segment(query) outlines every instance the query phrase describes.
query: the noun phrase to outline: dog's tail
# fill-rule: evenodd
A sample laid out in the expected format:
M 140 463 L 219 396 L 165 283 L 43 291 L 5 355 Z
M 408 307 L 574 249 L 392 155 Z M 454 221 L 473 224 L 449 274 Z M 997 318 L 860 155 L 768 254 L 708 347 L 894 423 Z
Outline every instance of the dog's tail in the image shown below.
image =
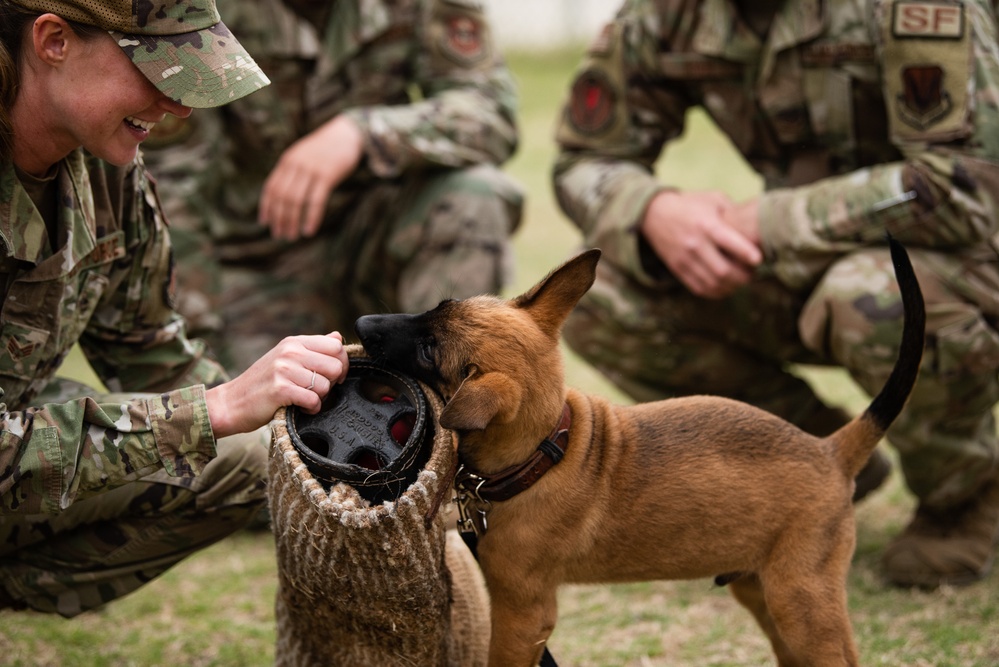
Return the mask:
M 866 463 L 874 449 L 889 427 L 901 411 L 916 381 L 923 351 L 925 334 L 925 310 L 922 294 L 909 257 L 903 246 L 889 236 L 888 242 L 904 310 L 904 321 L 900 351 L 894 367 L 885 385 L 862 414 L 830 436 L 842 468 L 850 478 L 855 477 Z

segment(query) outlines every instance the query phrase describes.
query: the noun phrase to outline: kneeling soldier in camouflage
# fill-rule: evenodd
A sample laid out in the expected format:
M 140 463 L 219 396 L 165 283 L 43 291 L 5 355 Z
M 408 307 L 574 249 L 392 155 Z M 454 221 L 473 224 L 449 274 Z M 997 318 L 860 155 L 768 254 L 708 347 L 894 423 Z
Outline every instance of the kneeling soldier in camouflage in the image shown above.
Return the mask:
M 595 284 L 565 327 L 571 345 L 638 401 L 704 392 L 725 395 L 763 407 L 815 433 L 830 432 L 847 417 L 824 403 L 787 367 L 792 363 L 840 365 L 870 394 L 883 384 L 895 358 L 902 313 L 884 238 L 888 231 L 907 246 L 926 294 L 928 335 L 921 376 L 907 407 L 889 433 L 909 488 L 920 501 L 915 517 L 882 557 L 887 578 L 896 584 L 926 586 L 975 582 L 989 571 L 999 526 L 999 449 L 993 412 L 999 396 L 999 209 L 995 194 L 999 189 L 999 47 L 994 6 L 991 2 L 931 3 L 914 0 L 869 0 L 858 3 L 632 0 L 598 37 L 576 77 L 557 132 L 561 151 L 554 174 L 559 203 L 585 234 L 586 244 L 605 251 Z M 687 111 L 701 107 L 765 181 L 765 193 L 741 204 L 718 192 L 681 192 L 657 180 L 651 171 L 664 146 L 682 134 Z M 879 453 L 857 479 L 857 499 L 877 487 L 888 474 L 888 461 Z

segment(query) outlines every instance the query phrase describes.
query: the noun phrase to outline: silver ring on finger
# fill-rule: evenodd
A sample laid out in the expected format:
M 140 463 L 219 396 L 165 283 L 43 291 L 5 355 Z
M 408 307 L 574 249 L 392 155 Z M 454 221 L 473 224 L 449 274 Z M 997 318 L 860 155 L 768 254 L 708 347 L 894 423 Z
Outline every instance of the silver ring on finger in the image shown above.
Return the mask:
M 315 386 L 315 382 L 317 374 L 315 370 L 314 371 L 313 369 L 310 383 L 307 388 L 308 390 L 312 390 Z

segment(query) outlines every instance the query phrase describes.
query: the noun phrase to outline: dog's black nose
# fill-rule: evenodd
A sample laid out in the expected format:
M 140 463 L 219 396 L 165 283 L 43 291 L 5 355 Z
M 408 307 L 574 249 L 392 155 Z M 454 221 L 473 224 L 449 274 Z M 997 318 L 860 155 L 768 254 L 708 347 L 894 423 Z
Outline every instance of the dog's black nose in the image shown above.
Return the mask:
M 354 331 L 363 344 L 368 339 L 376 335 L 375 331 L 377 329 L 375 321 L 378 316 L 374 315 L 366 315 L 357 319 L 354 324 Z
M 354 328 L 355 333 L 366 350 L 371 355 L 377 355 L 381 349 L 383 316 L 375 315 L 366 315 L 359 318 L 355 321 Z

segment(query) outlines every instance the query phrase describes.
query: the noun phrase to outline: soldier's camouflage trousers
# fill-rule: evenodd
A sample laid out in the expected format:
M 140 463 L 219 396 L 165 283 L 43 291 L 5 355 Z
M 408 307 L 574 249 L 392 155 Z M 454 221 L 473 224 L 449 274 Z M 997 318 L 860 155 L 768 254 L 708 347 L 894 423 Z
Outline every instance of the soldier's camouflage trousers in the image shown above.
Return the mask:
M 509 238 L 520 222 L 523 191 L 497 168 L 481 166 L 468 169 L 441 171 L 408 180 L 375 183 L 338 210 L 330 211 L 318 236 L 281 247 L 273 243 L 232 245 L 216 244 L 186 227 L 181 213 L 172 211 L 171 237 L 176 241 L 178 308 L 189 321 L 192 335 L 204 338 L 231 375 L 239 374 L 287 335 L 327 333 L 336 329 L 352 337 L 353 323 L 361 315 L 379 312 L 418 312 L 434 307 L 443 299 L 499 292 L 510 279 L 514 262 Z
M 58 515 L 0 515 L 0 599 L 7 605 L 71 617 L 134 591 L 186 557 L 241 529 L 255 516 L 264 503 L 270 430 L 264 428 L 252 433 L 220 439 L 217 444 L 218 455 L 197 478 L 173 478 L 163 471 L 74 503 Z
M 879 391 L 889 375 L 899 347 L 903 311 L 887 248 L 849 254 L 836 262 L 810 295 L 792 294 L 774 279 L 763 277 L 723 301 L 698 299 L 675 282 L 653 290 L 638 284 L 606 262 L 599 264 L 597 281 L 570 318 L 564 332 L 571 347 L 635 400 L 644 401 L 701 393 L 719 394 L 754 404 L 800 425 L 825 407 L 810 386 L 792 371 L 794 363 L 842 366 L 871 397 Z M 898 450 L 907 484 L 925 506 L 951 507 L 974 493 L 996 464 L 999 454 L 993 410 L 999 397 L 999 341 L 994 313 L 984 314 L 976 303 L 994 302 L 998 287 L 995 268 L 969 276 L 958 259 L 909 249 L 927 304 L 927 341 L 920 376 L 906 408 L 889 431 L 888 440 Z M 980 301 L 974 298 L 975 289 L 985 290 Z

